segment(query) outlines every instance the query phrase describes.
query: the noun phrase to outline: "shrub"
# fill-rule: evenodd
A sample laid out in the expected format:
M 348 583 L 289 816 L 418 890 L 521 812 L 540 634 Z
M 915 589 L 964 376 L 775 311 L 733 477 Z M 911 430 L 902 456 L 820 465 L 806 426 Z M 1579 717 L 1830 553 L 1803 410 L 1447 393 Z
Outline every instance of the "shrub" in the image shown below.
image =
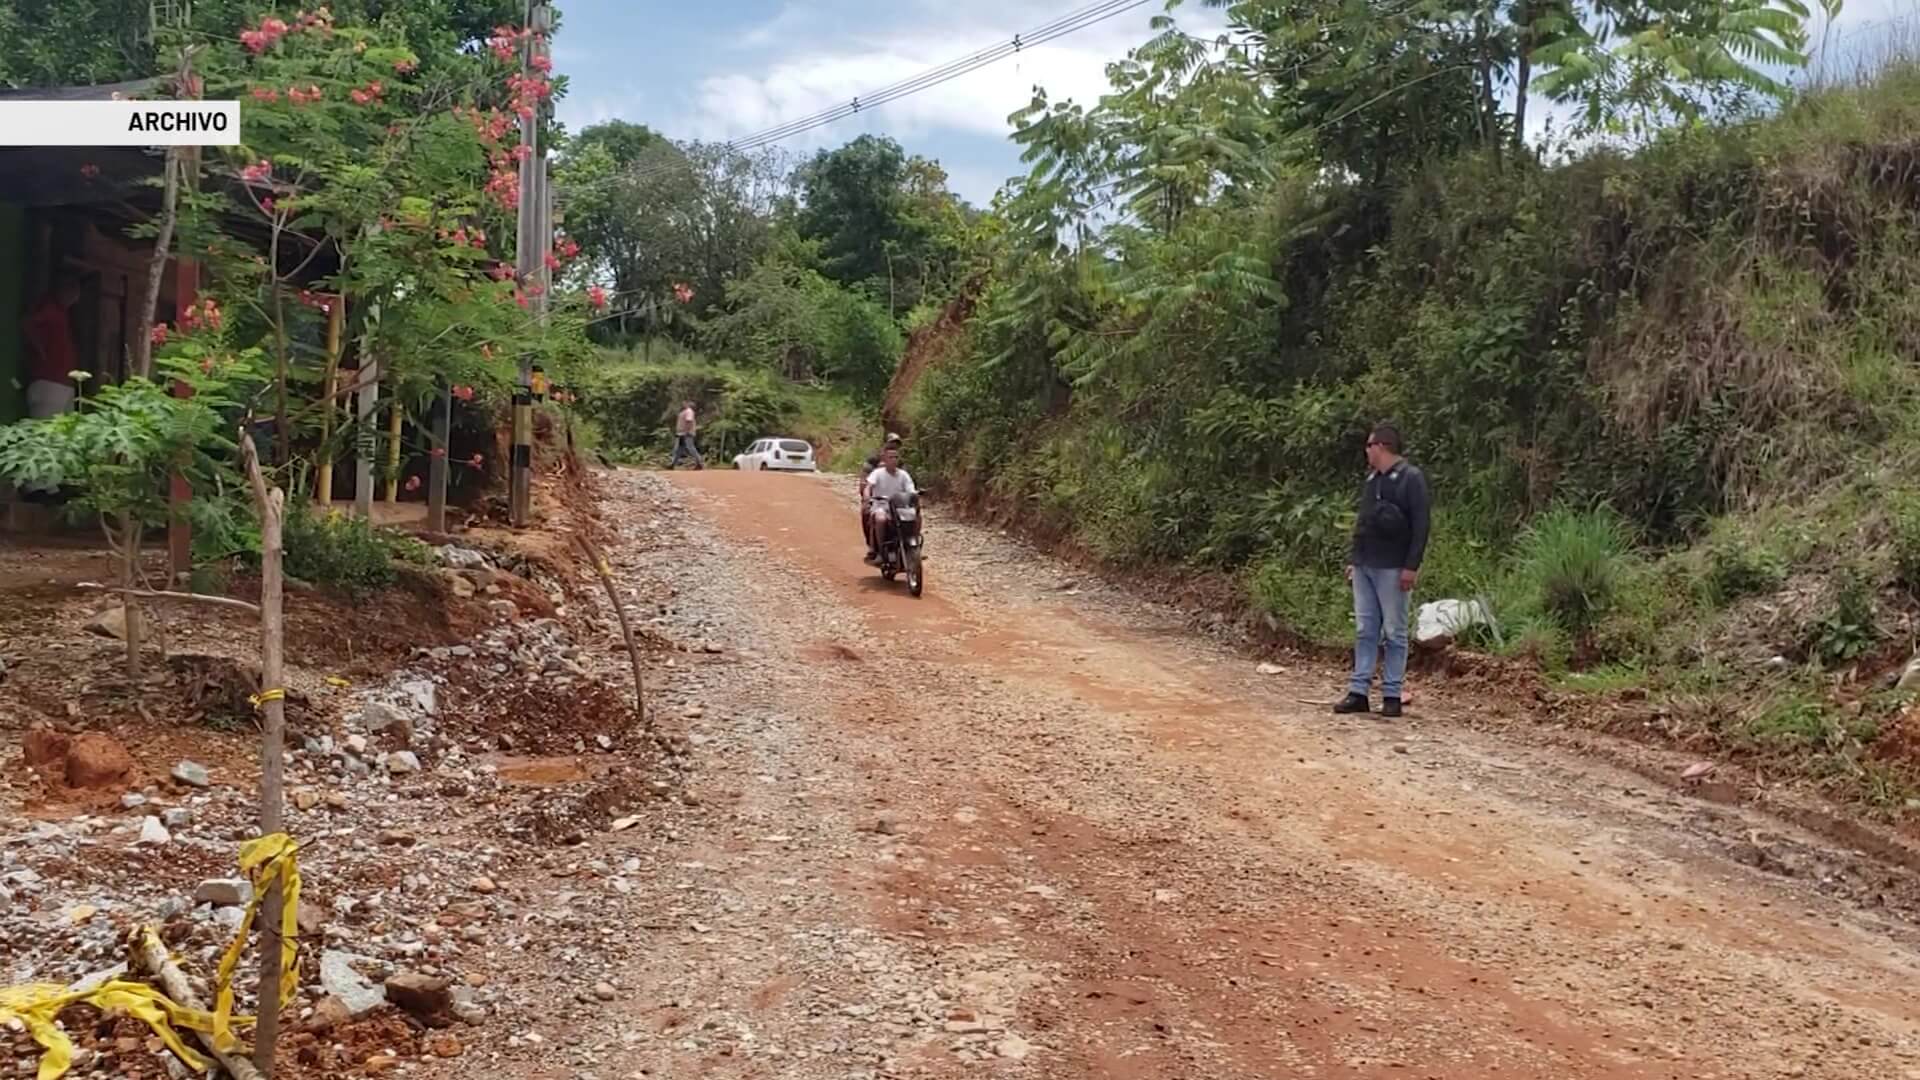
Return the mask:
M 373 527 L 367 520 L 331 511 L 318 515 L 301 506 L 288 506 L 284 526 L 285 568 L 287 576 L 360 598 L 396 581 L 396 560 L 424 565 L 429 559 L 428 549 L 421 542 L 391 530 Z
M 1708 549 L 1704 583 L 1708 597 L 1715 605 L 1723 606 L 1744 597 L 1772 592 L 1780 587 L 1787 575 L 1787 562 L 1776 553 L 1743 538 L 1736 538 L 1727 542 L 1714 545 Z
M 1523 533 L 1517 551 L 1516 573 L 1519 586 L 1538 609 L 1561 628 L 1583 637 L 1611 610 L 1621 590 L 1628 568 L 1629 548 L 1627 531 L 1618 517 L 1605 510 L 1579 511 L 1556 508 L 1536 518 Z
M 1892 509 L 1892 551 L 1896 581 L 1910 593 L 1920 597 L 1920 500 L 1910 494 L 1895 500 Z
M 1350 645 L 1354 633 L 1352 592 L 1338 571 L 1302 566 L 1285 557 L 1270 557 L 1257 567 L 1250 585 L 1257 604 L 1311 643 L 1329 646 Z
M 1848 568 L 1841 571 L 1835 584 L 1828 612 L 1809 626 L 1803 648 L 1809 657 L 1824 666 L 1830 667 L 1851 662 L 1865 655 L 1878 642 L 1879 634 L 1875 623 L 1874 598 L 1868 577 L 1856 568 Z
M 701 417 L 700 449 L 708 459 L 724 459 L 756 439 L 785 432 L 802 410 L 797 390 L 769 372 L 741 370 L 690 353 L 652 364 L 610 351 L 602 354 L 600 363 L 575 377 L 580 389 L 580 412 L 594 424 L 611 457 L 662 459 L 672 445 L 674 417 L 682 401 L 694 401 Z

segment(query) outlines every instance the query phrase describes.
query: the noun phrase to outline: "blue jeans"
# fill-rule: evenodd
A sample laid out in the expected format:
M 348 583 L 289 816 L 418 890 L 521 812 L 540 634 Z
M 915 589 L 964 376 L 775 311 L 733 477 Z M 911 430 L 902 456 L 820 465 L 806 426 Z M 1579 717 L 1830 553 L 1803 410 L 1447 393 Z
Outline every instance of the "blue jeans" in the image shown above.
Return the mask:
M 682 460 L 690 459 L 697 465 L 703 465 L 703 460 L 695 444 L 695 436 L 688 434 L 678 434 L 676 438 L 670 462 L 669 468 L 676 468 Z
M 1410 594 L 1400 588 L 1401 570 L 1355 567 L 1353 577 L 1354 612 L 1357 632 L 1350 692 L 1366 696 L 1371 688 L 1381 643 L 1386 645 L 1386 669 L 1382 676 L 1383 697 L 1398 699 L 1402 692 L 1408 654 L 1408 614 Z

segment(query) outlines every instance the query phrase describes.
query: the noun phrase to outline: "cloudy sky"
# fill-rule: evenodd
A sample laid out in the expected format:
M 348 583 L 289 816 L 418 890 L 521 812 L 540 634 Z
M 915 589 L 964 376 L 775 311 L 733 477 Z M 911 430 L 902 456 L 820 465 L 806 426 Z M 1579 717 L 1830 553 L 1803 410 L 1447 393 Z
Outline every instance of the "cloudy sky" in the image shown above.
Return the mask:
M 564 19 L 554 50 L 557 69 L 571 77 L 571 93 L 560 109 L 561 119 L 574 128 L 614 117 L 645 124 L 676 138 L 731 139 L 813 114 L 998 43 L 1088 6 L 1091 0 L 723 0 L 668 4 L 619 0 L 558 0 Z M 1163 0 L 1152 2 L 938 86 L 781 143 L 801 154 L 867 133 L 892 135 L 911 151 L 940 159 L 960 194 L 983 205 L 1005 177 L 1020 170 L 1016 149 L 1007 141 L 1007 115 L 1026 104 L 1036 83 L 1053 95 L 1090 102 L 1105 89 L 1104 65 L 1149 37 L 1148 19 L 1162 10 Z M 1920 40 L 1920 0 L 1850 0 L 1830 38 L 1837 54 Z M 1177 10 L 1182 25 L 1192 32 L 1218 31 L 1218 16 L 1190 0 Z

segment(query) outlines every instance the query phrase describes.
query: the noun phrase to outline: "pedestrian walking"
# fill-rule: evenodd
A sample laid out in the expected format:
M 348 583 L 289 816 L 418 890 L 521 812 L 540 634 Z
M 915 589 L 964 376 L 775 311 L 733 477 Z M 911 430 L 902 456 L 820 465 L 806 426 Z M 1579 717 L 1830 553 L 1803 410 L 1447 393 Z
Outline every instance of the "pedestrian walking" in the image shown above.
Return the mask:
M 696 444 L 698 429 L 698 420 L 694 402 L 687 400 L 677 416 L 675 442 L 670 461 L 669 469 L 677 468 L 683 459 L 691 459 L 696 469 L 704 469 L 704 462 Z

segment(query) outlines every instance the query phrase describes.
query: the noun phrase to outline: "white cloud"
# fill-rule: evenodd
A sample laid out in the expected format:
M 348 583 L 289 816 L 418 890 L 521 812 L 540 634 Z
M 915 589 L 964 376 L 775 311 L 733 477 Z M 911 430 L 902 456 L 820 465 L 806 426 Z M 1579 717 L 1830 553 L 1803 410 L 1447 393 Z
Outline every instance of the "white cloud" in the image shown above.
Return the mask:
M 1079 8 L 1066 7 L 1038 16 L 1031 4 L 984 0 L 964 7 L 922 0 L 897 7 L 886 25 L 827 15 L 826 8 L 792 4 L 746 37 L 771 47 L 760 63 L 715 74 L 701 81 L 694 95 L 690 126 L 702 138 L 735 138 L 829 110 L 947 64 Z M 1147 18 L 1161 10 L 1159 3 L 1150 3 L 880 106 L 873 124 L 905 138 L 943 131 L 1002 136 L 1010 130 L 1005 117 L 1028 104 L 1035 84 L 1046 86 L 1050 96 L 1090 102 L 1108 89 L 1104 68 L 1148 36 Z M 1195 4 L 1182 23 L 1218 22 Z M 865 130 L 859 119 L 849 119 L 847 129 Z M 830 133 L 808 141 L 834 142 Z

